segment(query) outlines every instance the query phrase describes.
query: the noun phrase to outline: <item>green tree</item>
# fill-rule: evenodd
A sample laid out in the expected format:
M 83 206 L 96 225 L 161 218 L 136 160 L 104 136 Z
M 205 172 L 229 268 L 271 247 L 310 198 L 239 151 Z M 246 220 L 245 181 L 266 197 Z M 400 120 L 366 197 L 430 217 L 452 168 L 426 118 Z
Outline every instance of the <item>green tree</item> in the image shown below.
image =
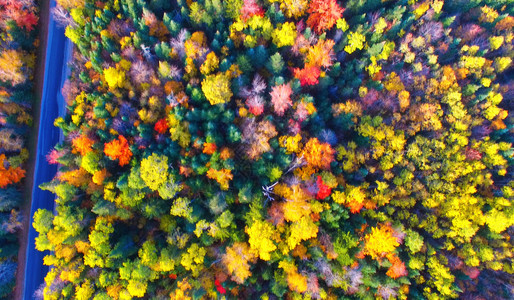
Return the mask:
M 283 70 L 285 65 L 282 57 L 279 52 L 277 52 L 269 58 L 268 62 L 266 65 L 267 69 L 276 75 L 280 74 Z
M 39 234 L 35 241 L 36 247 L 37 250 L 42 251 L 47 250 L 51 250 L 53 247 L 48 239 L 47 234 L 53 227 L 53 223 L 54 215 L 49 210 L 43 209 L 38 209 L 35 213 L 33 217 L 34 221 L 32 225 Z

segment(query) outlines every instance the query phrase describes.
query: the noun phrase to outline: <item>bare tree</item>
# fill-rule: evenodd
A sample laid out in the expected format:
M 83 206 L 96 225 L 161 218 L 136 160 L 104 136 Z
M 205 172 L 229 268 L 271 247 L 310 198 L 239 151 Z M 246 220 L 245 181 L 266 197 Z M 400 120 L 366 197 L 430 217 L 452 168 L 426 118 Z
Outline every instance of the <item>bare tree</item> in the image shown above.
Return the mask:
M 51 12 L 54 18 L 58 25 L 62 27 L 73 26 L 73 27 L 77 25 L 76 23 L 70 15 L 69 12 L 60 5 L 57 5 L 51 9 Z

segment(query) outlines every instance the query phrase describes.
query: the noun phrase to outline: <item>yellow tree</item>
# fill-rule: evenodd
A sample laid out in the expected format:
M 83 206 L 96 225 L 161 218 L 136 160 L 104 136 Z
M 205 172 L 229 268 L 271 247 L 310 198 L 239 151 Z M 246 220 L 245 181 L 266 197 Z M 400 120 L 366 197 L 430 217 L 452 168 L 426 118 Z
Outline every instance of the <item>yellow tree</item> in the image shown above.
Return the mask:
M 202 82 L 202 90 L 205 96 L 211 105 L 220 104 L 229 102 L 233 94 L 230 87 L 230 78 L 226 75 L 222 73 L 219 73 L 215 75 L 208 75 Z
M 26 80 L 25 76 L 22 71 L 23 63 L 22 56 L 20 52 L 15 50 L 4 50 L 0 56 L 0 80 L 5 81 L 10 81 L 14 85 L 20 84 Z
M 286 241 L 288 245 L 291 250 L 295 248 L 302 240 L 306 240 L 317 237 L 318 227 L 309 216 L 303 216 L 300 220 L 291 224 L 290 229 L 290 234 Z
M 250 267 L 250 263 L 255 263 L 257 258 L 256 253 L 251 249 L 247 243 L 243 242 L 237 242 L 230 247 L 226 248 L 226 254 L 223 255 L 222 260 L 223 264 L 232 275 L 232 279 L 236 282 L 240 284 L 244 283 L 245 279 L 251 276 Z
M 276 251 L 277 247 L 272 239 L 275 237 L 276 233 L 274 228 L 270 222 L 259 220 L 254 220 L 254 223 L 250 227 L 246 226 L 245 231 L 249 236 L 249 243 L 252 250 L 257 251 L 260 258 L 267 261 L 271 259 L 271 252 Z
M 294 262 L 289 262 L 284 260 L 279 263 L 279 268 L 283 269 L 287 275 L 287 282 L 290 290 L 299 293 L 304 293 L 307 289 L 307 277 L 298 273 L 298 269 Z
M 394 251 L 399 244 L 397 238 L 393 236 L 393 230 L 390 225 L 379 225 L 381 226 L 372 228 L 371 232 L 365 236 L 364 253 L 370 255 L 374 259 L 381 258 Z
M 150 157 L 144 158 L 141 162 L 141 178 L 151 190 L 156 190 L 165 183 L 168 177 L 168 168 L 169 170 L 168 161 L 168 157 L 163 155 L 158 155 L 154 152 Z

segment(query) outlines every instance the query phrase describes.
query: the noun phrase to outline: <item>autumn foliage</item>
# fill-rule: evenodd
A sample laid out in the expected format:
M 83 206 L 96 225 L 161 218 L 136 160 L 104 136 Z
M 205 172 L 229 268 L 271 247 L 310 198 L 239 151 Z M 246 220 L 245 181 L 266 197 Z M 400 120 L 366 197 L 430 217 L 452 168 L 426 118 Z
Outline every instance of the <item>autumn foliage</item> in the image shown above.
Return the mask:
M 310 15 L 307 21 L 307 25 L 314 29 L 317 33 L 321 33 L 325 30 L 331 29 L 336 23 L 336 22 L 341 16 L 344 10 L 344 9 L 339 6 L 336 0 L 312 0 L 309 5 L 308 12 Z
M 24 196 L 28 195 L 32 189 L 23 189 L 27 165 L 29 157 L 43 156 L 47 153 L 30 153 L 26 146 L 26 141 L 33 125 L 33 119 L 32 104 L 35 99 L 33 93 L 37 48 L 39 44 L 36 27 L 38 23 L 39 2 L 30 0 L 0 0 L 0 34 L 1 38 L 0 49 L 0 299 L 7 299 L 14 298 L 13 294 L 18 266 L 18 249 L 20 245 L 17 238 L 25 235 L 19 231 L 28 231 L 27 215 L 21 211 Z
M 80 135 L 72 140 L 73 150 L 74 151 L 80 153 L 80 155 L 84 156 L 85 155 L 93 150 L 92 146 L 94 145 L 94 141 L 87 136 L 85 135 Z
M 333 162 L 335 158 L 334 157 L 335 152 L 332 148 L 328 143 L 320 143 L 317 138 L 312 138 L 306 143 L 302 152 L 303 156 L 309 165 L 315 168 L 324 169 L 329 169 L 331 162 Z
M 226 252 L 223 256 L 222 260 L 227 269 L 232 276 L 233 280 L 239 284 L 243 284 L 246 279 L 251 275 L 250 268 L 250 264 L 256 262 L 256 256 L 254 252 L 250 249 L 249 245 L 243 242 L 236 242 L 232 247 L 228 247 Z
M 284 113 L 292 104 L 291 95 L 292 97 L 292 90 L 290 86 L 283 84 L 284 85 L 274 86 L 270 94 L 271 98 L 271 102 L 273 103 L 273 107 L 276 114 L 280 116 L 284 115 Z
M 118 165 L 123 166 L 129 163 L 132 156 L 132 151 L 130 150 L 128 142 L 124 136 L 120 135 L 116 141 L 116 139 L 110 142 L 105 144 L 104 153 L 113 160 L 118 159 L 120 164 Z
M 365 242 L 364 253 L 371 256 L 374 259 L 381 258 L 393 252 L 399 244 L 397 238 L 393 236 L 393 229 L 388 225 L 380 225 L 380 226 L 372 228 L 370 233 L 365 236 Z
M 4 154 L 0 154 L 0 188 L 5 188 L 8 184 L 18 183 L 21 179 L 25 177 L 25 170 L 20 167 L 12 168 L 14 167 L 10 166 L 7 168 L 4 166 L 7 164 L 6 157 Z
M 168 125 L 166 119 L 160 119 L 160 120 L 156 122 L 154 126 L 154 130 L 160 134 L 164 134 L 168 129 Z
M 20 51 L 12 50 L 6 50 L 1 53 L 0 58 L 0 80 L 10 82 L 14 85 L 19 84 L 26 80 L 26 76 L 23 71 L 23 63 Z
M 207 173 L 208 178 L 216 180 L 219 184 L 222 190 L 227 190 L 229 187 L 229 181 L 233 179 L 233 175 L 231 174 L 231 170 L 223 169 L 221 170 L 209 169 Z
M 39 210 L 34 217 L 37 250 L 50 250 L 44 261 L 51 267 L 41 292 L 47 299 L 165 299 L 513 299 L 509 280 L 512 273 L 514 211 L 512 85 L 512 10 L 507 1 L 339 1 L 333 0 L 115 1 L 60 0 L 59 17 L 69 38 L 75 43 L 71 74 L 65 89 L 68 107 L 67 115 L 56 120 L 65 137 L 48 156 L 50 162 L 59 164 L 59 175 L 42 187 L 56 193 L 57 210 Z M 4 172 L 21 165 L 23 145 L 15 129 L 0 129 L 0 144 L 5 150 Z M 4 102 L 12 96 L 21 104 L 25 98 L 2 86 L 0 92 L 0 126 L 13 119 L 28 120 L 22 105 Z M 23 66 L 4 78 L 26 72 Z M 9 158 L 10 151 L 20 151 L 20 157 Z M 5 58 L 3 64 L 20 65 Z M 31 59 L 20 55 L 22 64 Z
M 295 78 L 299 79 L 302 86 L 313 85 L 319 84 L 318 83 L 318 79 L 320 75 L 321 71 L 320 70 L 317 66 L 305 66 L 307 67 L 300 69 L 301 68 L 296 68 L 293 70 Z

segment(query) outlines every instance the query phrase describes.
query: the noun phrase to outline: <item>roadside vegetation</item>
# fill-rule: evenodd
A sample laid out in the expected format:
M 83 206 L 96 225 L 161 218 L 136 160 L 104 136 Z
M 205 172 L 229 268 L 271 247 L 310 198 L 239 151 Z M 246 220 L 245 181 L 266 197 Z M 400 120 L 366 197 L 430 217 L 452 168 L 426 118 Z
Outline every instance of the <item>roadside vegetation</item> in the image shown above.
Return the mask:
M 34 68 L 36 59 L 38 12 L 38 7 L 36 2 L 32 0 L 0 0 L 0 298 L 7 297 L 13 290 L 15 283 L 19 243 L 17 233 L 21 227 L 21 212 L 23 179 L 26 175 L 25 164 L 29 156 L 25 143 L 32 123 L 33 84 Z
M 513 140 L 514 80 L 512 76 L 514 8 L 510 1 L 442 1 L 231 0 L 225 1 L 60 0 L 55 12 L 75 47 L 72 75 L 63 89 L 69 113 L 55 122 L 66 138 L 48 156 L 49 162 L 60 165 L 57 176 L 41 187 L 56 194 L 56 211 L 38 210 L 34 216 L 38 251 L 51 250 L 43 262 L 51 267 L 40 293 L 46 299 L 331 299 L 470 299 L 513 298 Z

